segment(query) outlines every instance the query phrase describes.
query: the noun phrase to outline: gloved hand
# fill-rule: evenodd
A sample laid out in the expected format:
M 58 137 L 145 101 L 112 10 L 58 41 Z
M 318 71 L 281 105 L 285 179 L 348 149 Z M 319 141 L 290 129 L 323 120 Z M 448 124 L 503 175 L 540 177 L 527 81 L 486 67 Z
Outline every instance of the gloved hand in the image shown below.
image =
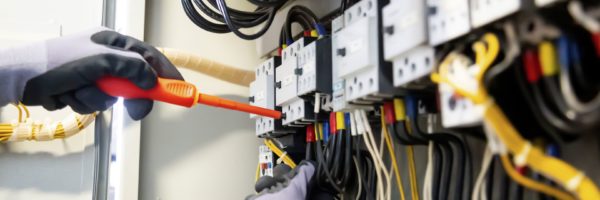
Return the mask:
M 329 194 L 318 189 L 315 183 L 312 179 L 315 173 L 315 165 L 309 161 L 302 161 L 296 168 L 292 170 L 284 164 L 281 164 L 275 167 L 273 171 L 273 177 L 267 176 L 261 177 L 256 183 L 255 188 L 258 193 L 247 197 L 246 200 L 277 200 L 281 199 L 292 200 L 317 199 L 333 199 L 333 195 Z
M 157 76 L 166 78 L 183 80 L 182 76 L 166 57 L 153 47 L 143 42 L 131 37 L 123 35 L 105 28 L 97 29 L 74 35 L 57 38 L 46 41 L 47 63 L 48 71 L 27 81 L 21 102 L 27 105 L 40 105 L 49 110 L 61 109 L 68 105 L 75 111 L 82 114 L 87 114 L 108 109 L 116 102 L 116 98 L 109 96 L 98 89 L 95 84 L 96 80 L 106 75 L 127 78 L 142 89 L 149 89 L 155 87 Z M 153 100 L 143 99 L 131 99 L 124 102 L 130 116 L 136 120 L 142 119 L 152 110 Z

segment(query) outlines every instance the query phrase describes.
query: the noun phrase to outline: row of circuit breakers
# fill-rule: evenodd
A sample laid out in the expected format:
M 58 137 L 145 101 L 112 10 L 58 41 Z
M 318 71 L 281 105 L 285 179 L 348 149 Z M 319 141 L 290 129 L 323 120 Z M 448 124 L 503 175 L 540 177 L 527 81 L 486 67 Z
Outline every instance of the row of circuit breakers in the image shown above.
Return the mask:
M 388 3 L 380 0 L 362 0 L 350 7 L 341 15 L 332 21 L 330 35 L 317 38 L 305 37 L 297 40 L 282 50 L 280 56 L 270 57 L 255 69 L 256 79 L 250 86 L 250 104 L 264 108 L 280 110 L 285 116 L 280 120 L 251 115 L 256 121 L 255 127 L 257 136 L 261 137 L 266 135 L 275 136 L 293 132 L 294 127 L 302 127 L 314 122 L 314 93 L 321 93 L 323 97 L 321 108 L 344 112 L 366 106 L 371 107 L 375 103 L 402 93 L 403 88 L 420 89 L 423 81 L 435 67 L 434 48 L 444 43 L 465 35 L 475 28 L 481 27 L 516 12 L 522 7 L 521 0 L 392 0 Z M 472 105 L 467 101 L 462 102 L 444 101 L 454 94 L 442 85 L 439 86 L 442 110 L 442 124 L 446 127 L 457 127 L 474 124 L 481 121 L 481 116 L 476 116 L 478 112 L 470 112 Z M 554 0 L 535 0 L 536 7 L 550 4 Z M 455 109 L 456 105 L 447 104 L 460 104 L 460 109 Z

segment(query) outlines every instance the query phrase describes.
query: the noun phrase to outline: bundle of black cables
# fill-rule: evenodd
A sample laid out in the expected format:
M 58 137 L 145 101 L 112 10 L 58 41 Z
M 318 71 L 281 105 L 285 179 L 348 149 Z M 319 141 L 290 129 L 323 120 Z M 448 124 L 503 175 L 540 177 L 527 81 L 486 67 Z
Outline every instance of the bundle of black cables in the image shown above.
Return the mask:
M 251 40 L 256 39 L 263 35 L 269 28 L 272 23 L 276 13 L 288 0 L 247 0 L 258 7 L 252 12 L 238 10 L 228 7 L 225 0 L 182 0 L 183 9 L 190 20 L 199 27 L 210 32 L 217 33 L 227 33 L 232 32 L 242 39 Z M 266 23 L 259 31 L 253 34 L 247 34 L 243 33 L 238 29 L 245 28 L 249 28 L 257 26 L 264 23 Z M 195 5 L 205 16 L 199 14 L 194 6 Z
M 291 29 L 293 23 L 297 23 L 301 26 L 304 31 L 316 30 L 320 28 L 318 23 L 318 19 L 314 13 L 309 9 L 303 6 L 297 6 L 294 6 L 288 11 L 284 25 L 281 30 L 280 35 L 280 46 L 284 44 L 291 44 L 294 40 L 292 33 L 292 27 Z

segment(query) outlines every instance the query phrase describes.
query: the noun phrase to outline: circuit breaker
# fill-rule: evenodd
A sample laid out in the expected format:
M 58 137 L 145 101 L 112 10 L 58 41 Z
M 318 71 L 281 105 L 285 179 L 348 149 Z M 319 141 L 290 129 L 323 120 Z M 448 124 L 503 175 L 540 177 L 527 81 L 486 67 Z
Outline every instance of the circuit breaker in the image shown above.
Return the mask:
M 383 23 L 382 28 L 384 43 L 384 59 L 393 63 L 393 85 L 396 87 L 413 87 L 418 86 L 416 83 L 408 84 L 427 76 L 433 70 L 434 62 L 434 49 L 426 44 L 428 40 L 427 28 L 425 1 L 397 0 L 391 2 L 383 8 Z
M 340 68 L 338 63 L 340 61 L 334 57 L 332 59 L 332 87 L 331 106 L 333 110 L 337 112 L 340 111 L 345 111 L 350 109 L 350 105 L 346 102 L 345 91 L 345 80 L 339 76 L 339 72 Z M 336 34 L 344 27 L 344 19 L 343 15 L 336 18 L 332 21 L 332 40 L 331 38 L 332 47 L 337 47 L 337 43 L 339 35 L 340 34 Z M 336 49 L 332 48 L 332 55 L 336 55 Z
M 393 61 L 393 60 L 409 50 L 414 48 L 427 42 L 427 24 L 425 12 L 425 5 L 424 1 L 404 0 L 391 1 L 391 2 L 382 9 L 383 15 L 382 14 L 383 22 L 382 29 L 384 41 L 384 58 L 389 61 Z
M 332 84 L 331 75 L 332 71 L 331 56 L 331 38 L 325 36 L 303 47 L 302 50 L 298 52 L 298 66 L 296 72 L 298 76 L 298 88 L 297 95 L 302 96 L 316 92 L 328 94 L 331 94 L 332 90 Z
M 344 94 L 346 102 L 357 104 L 367 104 L 387 98 L 392 96 L 393 90 L 391 72 L 391 63 L 383 61 L 382 42 L 382 37 L 379 22 L 381 15 L 379 3 L 386 3 L 373 0 L 364 0 L 355 4 L 344 12 L 344 27 L 340 30 L 333 33 L 334 44 L 333 49 L 334 68 L 338 77 L 344 79 Z M 340 86 L 334 83 L 334 87 Z
M 275 105 L 275 68 L 279 66 L 281 62 L 281 57 L 273 57 L 261 63 L 256 69 L 255 72 L 255 80 L 250 85 L 250 90 L 249 101 L 251 105 L 271 109 L 280 110 L 280 108 Z M 255 120 L 255 125 L 256 135 L 260 137 L 264 136 L 266 134 L 275 135 L 288 133 L 290 131 L 282 127 L 281 119 L 273 119 L 273 118 L 258 116 L 251 113 L 250 117 Z
M 456 38 L 466 34 L 470 31 L 469 10 L 469 4 L 468 0 L 427 0 L 428 32 L 429 30 L 429 45 L 435 46 Z

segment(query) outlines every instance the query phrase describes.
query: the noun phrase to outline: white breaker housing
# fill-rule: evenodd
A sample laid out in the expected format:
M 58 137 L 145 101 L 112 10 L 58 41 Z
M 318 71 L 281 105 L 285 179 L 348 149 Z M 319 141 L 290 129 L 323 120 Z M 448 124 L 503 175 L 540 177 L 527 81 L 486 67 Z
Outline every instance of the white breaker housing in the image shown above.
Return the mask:
M 388 61 L 393 62 L 393 82 L 395 87 L 403 86 L 408 88 L 407 84 L 426 76 L 432 71 L 434 64 L 434 49 L 426 45 L 427 41 L 427 23 L 425 11 L 425 1 L 401 0 L 395 0 L 383 8 L 383 22 L 382 29 L 384 40 L 384 58 Z
M 335 71 L 338 77 L 344 79 L 344 95 L 347 102 L 357 104 L 370 104 L 374 101 L 379 101 L 391 97 L 394 90 L 392 84 L 391 67 L 390 63 L 383 61 L 382 43 L 383 43 L 380 30 L 380 19 L 379 4 L 382 3 L 375 0 L 362 0 L 346 10 L 344 13 L 344 28 L 338 31 L 333 33 L 334 46 L 332 47 Z M 339 81 L 334 84 L 334 88 L 339 86 Z M 333 93 L 335 98 L 336 92 Z
M 276 68 L 276 105 L 281 107 L 284 117 L 282 120 L 282 125 L 294 127 L 303 127 L 314 122 L 313 103 L 310 96 L 316 92 L 331 95 L 332 85 L 331 73 L 332 68 L 331 63 L 331 40 L 328 36 L 323 36 L 318 38 L 301 38 L 282 50 L 282 65 Z
M 474 28 L 477 28 L 507 16 L 518 11 L 521 5 L 521 0 L 470 0 L 470 7 L 471 23 Z
M 429 37 L 429 45 L 435 46 L 456 38 L 470 32 L 469 9 L 468 0 L 427 0 L 427 9 Z
M 269 109 L 279 110 L 275 105 L 275 68 L 280 65 L 280 57 L 272 57 L 259 65 L 255 70 L 256 76 L 255 80 L 250 85 L 249 103 L 252 105 Z M 256 135 L 260 137 L 266 134 L 275 134 L 286 133 L 289 132 L 281 127 L 281 120 L 276 120 L 272 118 L 259 116 L 250 113 L 250 118 L 255 119 L 255 123 Z

